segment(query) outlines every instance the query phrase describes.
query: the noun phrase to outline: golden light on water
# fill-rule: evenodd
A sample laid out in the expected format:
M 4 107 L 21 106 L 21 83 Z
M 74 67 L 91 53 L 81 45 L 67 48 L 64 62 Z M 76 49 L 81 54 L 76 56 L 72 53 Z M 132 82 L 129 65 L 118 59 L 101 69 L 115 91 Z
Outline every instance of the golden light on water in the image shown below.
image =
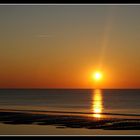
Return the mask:
M 101 118 L 101 114 L 93 114 L 93 117 L 97 118 Z
M 92 99 L 93 97 L 92 103 L 92 107 L 93 117 L 98 118 L 102 117 L 101 116 L 101 115 L 103 108 L 102 101 L 103 103 L 102 98 L 102 93 L 100 89 L 95 89 L 93 92 L 93 96 Z

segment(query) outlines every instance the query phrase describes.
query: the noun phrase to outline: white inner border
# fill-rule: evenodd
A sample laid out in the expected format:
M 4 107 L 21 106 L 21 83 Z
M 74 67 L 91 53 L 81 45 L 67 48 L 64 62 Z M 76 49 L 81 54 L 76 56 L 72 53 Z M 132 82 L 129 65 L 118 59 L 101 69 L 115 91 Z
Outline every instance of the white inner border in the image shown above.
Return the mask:
M 39 6 L 37 5 L 41 6 L 48 5 L 53 5 L 51 6 L 55 5 L 59 6 L 63 5 L 78 6 L 82 6 L 86 5 L 87 6 L 95 5 L 102 6 L 100 5 L 109 6 L 113 5 L 122 6 L 129 6 L 127 5 L 131 6 L 129 5 L 135 6 L 139 6 L 140 4 L 83 4 L 85 3 L 81 4 L 47 4 L 43 3 L 45 4 L 0 4 L 0 6 L 3 5 L 4 6 L 8 5 L 15 6 L 13 5 L 24 6 L 28 5 L 31 6 Z M 63 137 L 68 136 L 72 136 L 70 137 L 75 136 L 102 136 L 100 137 L 105 136 L 111 136 L 109 137 L 114 136 L 134 136 L 139 137 L 140 135 L 0 135 L 0 137 L 3 136 L 26 136 L 24 137 L 29 136 L 65 136 Z

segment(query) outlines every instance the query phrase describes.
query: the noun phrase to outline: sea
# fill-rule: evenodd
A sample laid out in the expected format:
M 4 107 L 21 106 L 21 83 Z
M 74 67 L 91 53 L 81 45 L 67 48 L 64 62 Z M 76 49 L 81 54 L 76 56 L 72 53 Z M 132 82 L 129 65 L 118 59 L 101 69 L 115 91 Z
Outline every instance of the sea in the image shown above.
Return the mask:
M 0 92 L 0 109 L 13 109 L 34 110 L 51 111 L 78 112 L 101 113 L 117 113 L 136 114 L 140 114 L 140 90 L 138 89 L 1 89 Z
M 50 111 L 60 113 L 58 112 L 68 113 L 70 112 L 74 114 L 78 113 L 81 114 L 87 114 L 91 115 L 95 113 L 99 118 L 100 116 L 98 115 L 103 113 L 110 114 L 116 114 L 117 117 L 118 115 L 117 114 L 127 115 L 133 117 L 140 116 L 140 89 L 0 89 L 0 109 L 23 110 L 36 111 L 40 111 L 45 112 Z M 64 134 L 62 133 L 69 134 L 79 134 L 79 130 L 70 129 L 62 130 L 62 131 L 57 129 L 53 126 L 48 127 L 47 125 L 46 128 L 47 129 L 43 129 L 44 126 L 28 126 L 28 128 L 30 127 L 33 129 L 27 129 L 32 131 L 28 131 L 26 132 L 26 126 L 14 126 L 6 124 L 0 124 L 0 129 L 2 130 L 0 134 L 22 134 L 26 133 L 35 134 Z M 94 130 L 85 130 L 81 129 L 80 131 L 83 131 L 82 135 L 83 134 L 99 134 L 111 134 L 124 134 L 140 134 L 140 130 L 132 131 L 115 131 L 114 129 L 113 133 L 111 131 L 107 131 L 99 130 L 97 132 Z M 22 128 L 24 128 L 24 131 L 22 131 Z M 51 131 L 50 133 L 48 132 Z

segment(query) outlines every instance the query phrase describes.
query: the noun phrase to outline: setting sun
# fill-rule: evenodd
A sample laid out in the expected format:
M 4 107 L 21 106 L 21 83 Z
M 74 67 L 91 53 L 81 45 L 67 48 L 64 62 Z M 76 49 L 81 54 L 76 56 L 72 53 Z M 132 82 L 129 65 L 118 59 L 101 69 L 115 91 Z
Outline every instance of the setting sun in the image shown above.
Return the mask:
M 94 79 L 96 80 L 100 80 L 102 77 L 102 73 L 100 72 L 95 72 L 93 76 Z

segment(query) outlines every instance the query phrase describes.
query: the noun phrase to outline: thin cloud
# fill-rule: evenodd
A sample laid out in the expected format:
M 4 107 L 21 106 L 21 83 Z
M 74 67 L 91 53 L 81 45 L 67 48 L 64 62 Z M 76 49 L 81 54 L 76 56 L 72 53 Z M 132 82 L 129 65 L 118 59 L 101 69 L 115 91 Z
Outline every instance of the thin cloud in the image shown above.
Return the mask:
M 52 35 L 46 34 L 41 34 L 37 36 L 40 38 L 48 38 L 52 37 Z

